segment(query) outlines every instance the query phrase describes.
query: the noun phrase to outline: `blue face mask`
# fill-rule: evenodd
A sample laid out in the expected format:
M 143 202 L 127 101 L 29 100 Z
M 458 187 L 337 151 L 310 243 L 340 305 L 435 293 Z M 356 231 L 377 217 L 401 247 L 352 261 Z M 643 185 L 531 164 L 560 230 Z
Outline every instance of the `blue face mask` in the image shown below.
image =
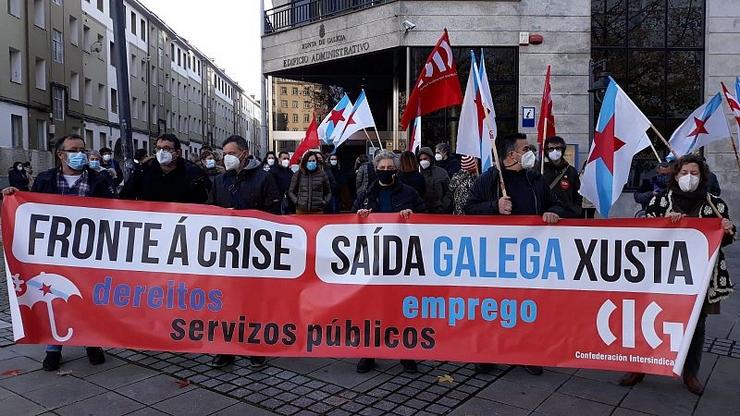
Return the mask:
M 315 161 L 309 161 L 308 163 L 307 161 L 306 168 L 310 171 L 315 171 L 317 168 L 317 162 Z
M 207 159 L 206 162 L 206 166 L 208 169 L 212 169 L 216 167 L 216 161 L 213 159 Z
M 94 170 L 98 170 L 99 169 L 101 165 L 99 160 L 91 160 L 88 165 L 89 165 L 90 168 Z
M 70 168 L 74 170 L 79 171 L 83 170 L 88 163 L 87 154 L 80 152 L 76 153 L 67 153 L 67 164 Z

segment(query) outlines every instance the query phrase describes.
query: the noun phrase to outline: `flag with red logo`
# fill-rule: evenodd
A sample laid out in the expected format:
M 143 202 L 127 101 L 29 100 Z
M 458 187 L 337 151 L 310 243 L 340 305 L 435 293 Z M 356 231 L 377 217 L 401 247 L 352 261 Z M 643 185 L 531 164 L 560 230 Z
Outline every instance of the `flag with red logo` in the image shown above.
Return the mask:
M 353 110 L 353 105 L 346 92 L 343 97 L 327 115 L 317 129 L 319 139 L 325 144 L 333 144 L 335 140 L 338 140 L 345 128 Z
M 699 149 L 704 146 L 716 141 L 732 138 L 721 104 L 722 99 L 720 93 L 716 93 L 709 101 L 698 108 L 678 127 L 669 140 L 671 146 L 679 156 L 688 154 Z
M 306 132 L 306 136 L 304 138 L 300 143 L 298 147 L 292 156 L 290 160 L 290 165 L 298 164 L 303 154 L 309 150 L 313 149 L 320 148 L 321 144 L 320 145 L 315 113 L 313 118 Z
M 553 104 L 551 96 L 551 87 L 550 82 L 551 70 L 551 66 L 548 64 L 546 75 L 538 124 L 538 138 L 537 142 L 541 152 L 544 150 L 544 142 L 548 137 L 556 136 L 555 119 L 553 112 Z
M 412 119 L 420 115 L 424 115 L 443 108 L 461 104 L 463 100 L 460 84 L 447 30 L 446 29 L 429 56 L 418 78 L 414 88 L 408 99 L 401 121 L 401 126 L 405 131 Z
M 735 81 L 735 87 L 736 95 L 733 96 L 731 92 L 727 88 L 724 83 L 721 83 L 724 95 L 730 109 L 733 113 L 734 117 L 739 128 L 740 128 L 740 103 L 737 97 L 740 96 L 740 76 Z

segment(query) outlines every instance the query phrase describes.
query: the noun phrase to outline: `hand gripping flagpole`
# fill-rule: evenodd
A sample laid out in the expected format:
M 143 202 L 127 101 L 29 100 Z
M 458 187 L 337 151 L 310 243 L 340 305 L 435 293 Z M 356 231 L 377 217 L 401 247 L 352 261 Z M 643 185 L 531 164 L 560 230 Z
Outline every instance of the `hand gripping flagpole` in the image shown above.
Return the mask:
M 489 140 L 492 140 L 492 147 L 494 159 L 494 163 L 495 163 L 498 170 L 499 182 L 503 197 L 508 197 L 503 177 L 503 173 L 497 149 L 496 139 L 490 137 L 491 129 L 489 129 Z

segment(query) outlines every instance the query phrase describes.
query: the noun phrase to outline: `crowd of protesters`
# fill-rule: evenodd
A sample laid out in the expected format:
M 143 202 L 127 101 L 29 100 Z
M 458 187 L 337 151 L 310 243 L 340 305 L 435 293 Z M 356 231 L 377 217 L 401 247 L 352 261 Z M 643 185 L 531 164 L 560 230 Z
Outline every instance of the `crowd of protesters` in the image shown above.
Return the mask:
M 228 137 L 221 150 L 203 149 L 189 160 L 183 157 L 180 141 L 175 135 L 166 134 L 157 138 L 154 156 L 141 149 L 135 153 L 135 169 L 127 180 L 109 147 L 90 152 L 81 136 L 69 135 L 56 142 L 57 167 L 34 176 L 29 163 L 15 162 L 9 172 L 10 186 L 2 191 L 4 196 L 19 191 L 133 200 L 209 204 L 232 209 L 252 209 L 274 214 L 321 215 L 349 211 L 363 217 L 376 213 L 398 213 L 403 220 L 417 213 L 468 215 L 532 215 L 541 217 L 543 224 L 556 224 L 560 219 L 590 217 L 588 204 L 579 194 L 579 172 L 565 159 L 566 141 L 558 136 L 547 138 L 542 150 L 544 161 L 538 161 L 537 149 L 528 142 L 526 134 L 514 133 L 497 139 L 497 159 L 501 167 L 482 171 L 478 158 L 454 155 L 448 143 L 441 143 L 434 148 L 422 147 L 418 153 L 376 150 L 370 160 L 365 154 L 357 158 L 352 169 L 343 169 L 336 154 L 327 155 L 318 150 L 311 150 L 300 156 L 300 164 L 292 167 L 288 152 L 268 152 L 262 160 L 250 154 L 248 142 L 240 136 Z M 733 241 L 735 228 L 729 218 L 728 206 L 719 197 L 719 184 L 702 157 L 687 155 L 673 162 L 659 165 L 656 176 L 635 193 L 635 201 L 642 205 L 647 217 L 665 217 L 675 222 L 684 217 L 721 217 L 725 235 L 723 246 Z M 732 287 L 721 250 L 684 369 L 683 382 L 692 393 L 701 394 L 704 388 L 697 377 L 701 357 L 706 315 L 719 312 L 719 302 L 730 295 Z M 61 366 L 61 346 L 48 346 L 43 368 L 51 372 Z M 88 346 L 87 353 L 92 365 L 106 361 L 103 349 Z M 235 356 L 217 355 L 210 365 L 224 368 L 235 361 Z M 376 366 L 373 358 L 362 358 L 356 366 L 359 373 L 369 372 Z M 641 381 L 645 375 L 632 373 L 622 378 L 621 385 L 633 385 Z M 265 357 L 249 357 L 252 369 L 265 366 Z M 405 372 L 417 372 L 416 361 L 401 360 Z M 486 373 L 492 369 L 492 363 L 478 363 L 475 370 Z M 533 375 L 542 375 L 542 367 L 524 366 Z

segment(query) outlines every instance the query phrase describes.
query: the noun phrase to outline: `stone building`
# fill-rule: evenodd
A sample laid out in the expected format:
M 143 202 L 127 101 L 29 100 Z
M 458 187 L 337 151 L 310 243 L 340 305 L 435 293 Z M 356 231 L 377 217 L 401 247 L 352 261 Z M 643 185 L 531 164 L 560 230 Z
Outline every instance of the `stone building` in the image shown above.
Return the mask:
M 719 82 L 732 83 L 740 73 L 740 2 L 732 0 L 679 1 L 659 0 L 644 2 L 621 0 L 470 0 L 466 1 L 380 0 L 332 1 L 274 0 L 266 6 L 263 39 L 263 73 L 270 78 L 268 96 L 274 99 L 280 94 L 276 79 L 315 83 L 349 94 L 353 101 L 364 87 L 385 147 L 405 149 L 407 132 L 398 128 L 407 97 L 431 49 L 446 27 L 448 31 L 463 89 L 470 69 L 470 50 L 483 53 L 494 100 L 500 134 L 516 131 L 528 133 L 533 142 L 537 130 L 527 122 L 533 116 L 537 118 L 547 64 L 552 66 L 552 95 L 558 133 L 571 143 L 571 161 L 580 168 L 586 158 L 607 75 L 613 76 L 666 138 L 697 107 L 720 89 Z M 736 184 L 740 178 L 729 141 L 708 146 L 704 153 L 724 188 L 723 197 L 736 206 L 740 196 Z M 445 141 L 455 144 L 460 107 L 442 110 L 422 118 L 422 140 L 425 146 Z M 637 210 L 630 193 L 653 173 L 656 160 L 649 150 L 635 157 L 628 186 L 615 211 L 627 217 Z M 338 152 L 348 162 L 368 146 L 362 135 Z M 270 138 L 284 137 L 288 134 L 270 113 Z M 663 155 L 667 151 L 654 134 L 650 137 Z M 335 104 L 330 95 L 329 109 Z

